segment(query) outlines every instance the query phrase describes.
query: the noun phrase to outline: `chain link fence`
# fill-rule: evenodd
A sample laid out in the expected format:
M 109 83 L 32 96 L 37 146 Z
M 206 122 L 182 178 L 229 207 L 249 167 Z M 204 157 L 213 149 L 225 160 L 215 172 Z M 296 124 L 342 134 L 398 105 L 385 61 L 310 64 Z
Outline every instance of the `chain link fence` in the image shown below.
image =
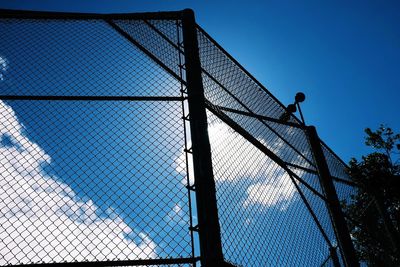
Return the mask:
M 203 259 L 196 198 L 196 180 L 194 168 L 187 84 L 182 12 L 112 15 L 39 13 L 2 11 L 0 22 L 0 100 L 0 166 L 1 172 L 0 205 L 0 265 L 25 265 L 69 262 L 100 265 L 195 266 Z M 207 117 L 222 247 L 224 260 L 236 266 L 337 266 L 333 251 L 339 250 L 324 191 L 321 186 L 317 168 L 304 125 L 292 115 L 286 123 L 279 119 L 287 109 L 245 70 L 198 25 L 196 29 Z M 346 165 L 322 142 L 323 150 L 340 199 L 349 200 L 354 190 L 345 173 Z M 338 253 L 338 261 L 343 265 L 342 255 Z
M 280 121 L 280 117 L 286 112 L 284 106 L 277 100 L 212 39 L 205 31 L 199 28 L 198 33 L 200 56 L 203 68 L 202 74 L 208 108 L 209 135 L 211 144 L 223 249 L 224 259 L 238 266 L 333 266 L 331 252 L 336 250 L 338 245 L 327 206 L 327 199 L 321 187 L 317 168 L 304 125 L 292 115 L 287 122 Z M 340 187 L 339 191 L 340 200 L 349 199 L 354 190 L 350 185 L 345 171 L 346 166 L 325 144 L 321 143 L 330 172 L 337 186 L 346 187 L 346 191 Z M 339 252 L 338 260 L 345 266 Z
M 1 209 L 0 220 L 1 252 L 0 265 L 15 264 L 76 262 L 124 262 L 142 260 L 142 264 L 164 259 L 178 259 L 175 263 L 194 262 L 193 241 L 190 231 L 190 205 L 185 181 L 187 177 L 184 159 L 179 158 L 185 148 L 184 109 L 178 51 L 156 38 L 159 34 L 150 28 L 147 21 L 136 19 L 123 20 L 63 18 L 24 18 L 3 18 L 0 22 L 0 55 L 4 66 L 0 83 L 1 99 Z M 148 55 L 149 51 L 175 67 L 173 76 Z M 160 21 L 177 37 L 176 20 Z

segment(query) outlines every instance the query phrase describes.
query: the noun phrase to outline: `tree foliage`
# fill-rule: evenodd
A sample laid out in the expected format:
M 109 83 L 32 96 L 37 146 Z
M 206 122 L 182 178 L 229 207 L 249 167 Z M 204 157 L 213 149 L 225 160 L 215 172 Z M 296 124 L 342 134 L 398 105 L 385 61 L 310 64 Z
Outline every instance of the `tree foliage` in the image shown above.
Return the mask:
M 399 163 L 400 139 L 400 134 L 395 134 L 391 129 L 381 125 L 375 132 L 368 128 L 365 129 L 366 137 L 365 144 L 373 148 L 376 151 L 364 157 L 359 161 L 353 158 L 349 164 L 349 174 L 351 178 L 358 186 L 357 192 L 352 198 L 351 203 L 344 203 L 344 210 L 348 219 L 350 231 L 360 260 L 365 262 L 370 266 L 400 266 L 400 237 L 400 167 Z

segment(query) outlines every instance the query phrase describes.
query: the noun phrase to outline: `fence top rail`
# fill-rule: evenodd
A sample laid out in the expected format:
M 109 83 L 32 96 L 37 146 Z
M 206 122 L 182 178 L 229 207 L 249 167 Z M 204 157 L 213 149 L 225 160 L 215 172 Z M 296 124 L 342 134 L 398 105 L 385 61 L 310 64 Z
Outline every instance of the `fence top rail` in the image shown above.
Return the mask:
M 182 15 L 185 10 L 177 11 L 147 12 L 141 13 L 114 13 L 110 14 L 102 13 L 87 13 L 65 12 L 41 11 L 20 10 L 4 9 L 0 9 L 0 18 L 32 19 L 63 19 L 61 20 L 70 19 L 117 19 L 158 20 L 178 20 L 182 18 Z

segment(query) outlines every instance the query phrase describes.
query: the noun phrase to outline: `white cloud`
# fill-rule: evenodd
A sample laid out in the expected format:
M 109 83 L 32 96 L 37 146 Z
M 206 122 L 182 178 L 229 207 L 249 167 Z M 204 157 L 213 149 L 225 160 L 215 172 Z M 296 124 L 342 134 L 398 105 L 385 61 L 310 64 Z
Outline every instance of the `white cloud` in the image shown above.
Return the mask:
M 187 224 L 187 222 L 189 219 L 184 210 L 181 203 L 176 203 L 172 209 L 167 215 L 165 219 L 168 223 L 185 224 Z
M 276 183 L 257 183 L 252 185 L 247 188 L 247 193 L 248 197 L 244 202 L 244 207 L 252 204 L 260 204 L 269 207 L 276 206 L 282 211 L 286 210 L 291 202 L 295 196 L 297 192 L 295 187 L 290 179 L 288 175 L 285 174 L 278 178 Z
M 280 166 L 251 144 L 224 123 L 214 123 L 209 126 L 208 131 L 211 144 L 215 179 L 217 183 L 224 182 L 228 182 L 233 185 L 241 179 L 245 179 L 250 182 L 248 188 L 241 188 L 237 190 L 246 190 L 247 197 L 242 204 L 245 207 L 256 204 L 260 204 L 268 207 L 277 206 L 284 211 L 294 199 L 297 193 L 295 186 L 288 175 Z M 183 152 L 175 161 L 175 168 L 179 173 L 186 174 L 185 159 L 185 155 Z M 192 185 L 194 176 L 192 167 L 193 161 L 189 154 L 189 175 Z M 276 153 L 281 148 L 282 144 L 278 143 L 270 145 Z M 258 139 L 261 143 L 265 144 L 266 140 Z M 186 178 L 182 182 L 186 184 Z
M 145 233 L 137 232 L 125 223 L 122 218 L 110 208 L 104 216 L 98 215 L 98 208 L 91 200 L 85 201 L 79 198 L 71 188 L 56 177 L 50 176 L 43 171 L 42 166 L 51 162 L 51 157 L 25 135 L 23 125 L 19 122 L 15 113 L 11 107 L 0 101 L 0 137 L 3 141 L 0 145 L 0 265 L 36 262 L 45 262 L 131 259 L 156 257 L 156 245 Z

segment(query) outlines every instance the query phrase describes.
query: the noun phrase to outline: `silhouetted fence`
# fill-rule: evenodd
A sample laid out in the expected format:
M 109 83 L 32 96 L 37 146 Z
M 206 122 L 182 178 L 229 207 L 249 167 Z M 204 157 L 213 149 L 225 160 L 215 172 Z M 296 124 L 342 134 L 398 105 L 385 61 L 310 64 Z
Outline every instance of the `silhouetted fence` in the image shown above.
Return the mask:
M 103 265 L 157 265 L 190 266 L 219 266 L 232 264 L 236 266 L 337 266 L 351 263 L 351 251 L 344 251 L 349 244 L 346 229 L 340 227 L 343 217 L 334 198 L 349 200 L 354 189 L 345 172 L 346 165 L 295 117 L 291 116 L 286 123 L 280 119 L 286 108 L 196 24 L 191 11 L 108 15 L 3 11 L 0 20 L 0 141 L 1 197 L 0 222 L 0 265 L 28 265 L 46 263 L 65 263 Z M 317 161 L 326 161 L 309 146 L 311 141 L 324 152 L 328 168 L 324 170 Z M 337 189 L 329 193 L 329 185 L 318 177 L 324 172 Z

